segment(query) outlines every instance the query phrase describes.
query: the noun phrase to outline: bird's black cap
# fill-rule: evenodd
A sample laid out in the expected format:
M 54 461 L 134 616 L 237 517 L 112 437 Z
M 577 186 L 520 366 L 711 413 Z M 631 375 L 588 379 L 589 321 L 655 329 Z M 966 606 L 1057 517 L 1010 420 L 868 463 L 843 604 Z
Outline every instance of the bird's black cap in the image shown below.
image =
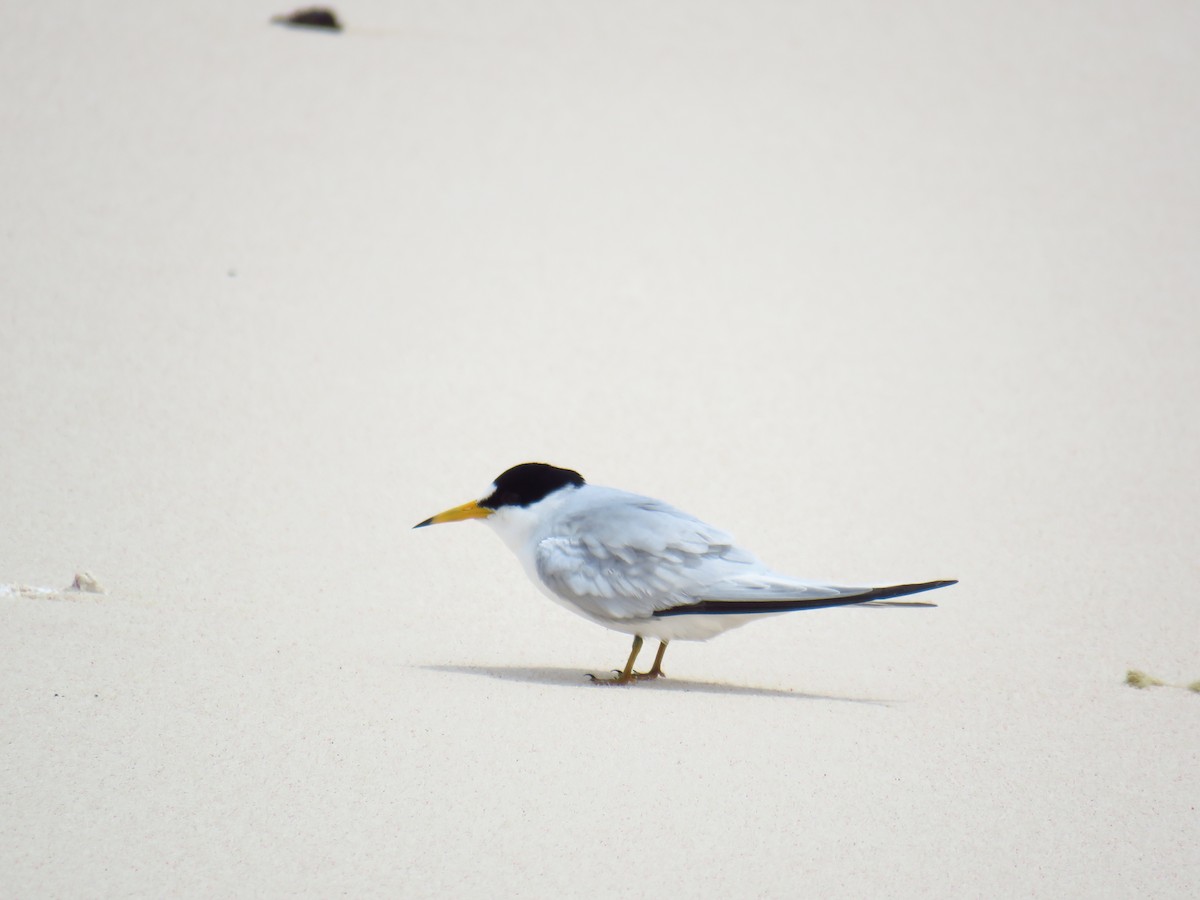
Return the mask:
M 494 510 L 504 506 L 528 506 L 541 500 L 550 494 L 564 487 L 585 485 L 585 479 L 577 472 L 543 463 L 525 463 L 510 468 L 495 479 L 493 493 L 479 502 L 480 506 Z

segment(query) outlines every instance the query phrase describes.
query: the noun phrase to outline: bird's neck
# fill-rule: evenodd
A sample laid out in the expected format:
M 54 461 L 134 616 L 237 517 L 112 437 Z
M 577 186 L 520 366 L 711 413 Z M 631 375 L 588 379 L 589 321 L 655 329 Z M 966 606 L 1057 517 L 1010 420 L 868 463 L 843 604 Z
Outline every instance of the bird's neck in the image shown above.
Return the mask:
M 557 515 L 576 493 L 577 488 L 564 488 L 527 507 L 502 507 L 485 520 L 513 552 L 523 558 L 541 540 L 549 535 L 549 524 L 556 519 Z

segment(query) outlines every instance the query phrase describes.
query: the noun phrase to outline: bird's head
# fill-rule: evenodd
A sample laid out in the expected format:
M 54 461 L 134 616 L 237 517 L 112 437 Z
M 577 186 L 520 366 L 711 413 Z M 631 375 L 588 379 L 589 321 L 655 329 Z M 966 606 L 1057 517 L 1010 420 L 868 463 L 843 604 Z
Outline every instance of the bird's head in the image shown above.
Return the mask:
M 471 519 L 486 519 L 513 509 L 524 509 L 565 488 L 585 485 L 585 479 L 577 472 L 543 463 L 523 463 L 507 470 L 495 479 L 488 494 L 484 498 L 454 507 L 418 523 L 417 528 L 429 525 Z

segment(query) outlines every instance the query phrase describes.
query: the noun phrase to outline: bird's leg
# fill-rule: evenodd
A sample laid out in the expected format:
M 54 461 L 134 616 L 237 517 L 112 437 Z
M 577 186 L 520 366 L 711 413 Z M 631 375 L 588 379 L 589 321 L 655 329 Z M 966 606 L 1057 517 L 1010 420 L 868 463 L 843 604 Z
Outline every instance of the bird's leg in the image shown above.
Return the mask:
M 601 678 L 592 674 L 588 676 L 594 682 L 609 684 L 627 684 L 634 679 L 633 666 L 643 644 L 642 636 L 634 636 L 631 652 L 624 670 L 617 672 L 616 678 Z
M 649 680 L 661 677 L 666 677 L 666 673 L 662 670 L 661 665 L 668 642 L 666 641 L 660 641 L 660 645 L 657 652 L 655 660 L 651 669 L 645 673 L 633 673 L 632 678 L 639 680 Z

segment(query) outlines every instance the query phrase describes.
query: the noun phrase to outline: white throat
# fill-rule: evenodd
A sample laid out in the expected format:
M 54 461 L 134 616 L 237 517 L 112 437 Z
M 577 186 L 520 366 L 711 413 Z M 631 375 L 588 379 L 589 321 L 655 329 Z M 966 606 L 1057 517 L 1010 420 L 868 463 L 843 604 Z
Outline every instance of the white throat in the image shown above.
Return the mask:
M 579 487 L 569 486 L 557 490 L 541 500 L 526 507 L 512 506 L 502 506 L 483 521 L 490 526 L 512 551 L 524 562 L 532 553 L 533 546 L 546 536 L 545 524 L 553 520 L 557 512 L 572 499 Z

